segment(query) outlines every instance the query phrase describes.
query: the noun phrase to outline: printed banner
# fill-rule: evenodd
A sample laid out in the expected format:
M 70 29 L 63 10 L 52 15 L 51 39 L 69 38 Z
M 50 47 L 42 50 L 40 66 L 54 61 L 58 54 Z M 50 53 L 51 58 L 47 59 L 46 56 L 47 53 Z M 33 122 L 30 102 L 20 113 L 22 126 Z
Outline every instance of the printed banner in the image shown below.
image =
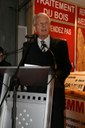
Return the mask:
M 65 118 L 65 127 L 68 128 L 85 128 L 85 98 L 81 99 L 80 97 L 80 99 L 76 97 L 72 96 L 70 96 L 66 95 L 66 103 Z
M 74 68 L 74 34 L 75 36 L 74 26 L 72 26 L 68 25 L 55 22 L 51 22 L 51 29 L 50 27 L 52 37 L 59 38 L 67 41 L 68 49 L 69 53 L 69 57 L 72 65 Z
M 85 27 L 85 8 L 79 7 L 77 7 L 77 24 Z
M 38 12 L 43 12 L 47 13 L 50 17 L 51 18 L 55 20 L 57 20 L 71 23 L 75 23 L 75 5 L 74 5 L 60 1 L 61 0 L 35 0 L 34 3 L 34 10 L 35 14 L 40 13 Z
M 74 91 L 79 91 L 77 90 L 82 91 L 84 91 L 85 85 L 85 71 L 84 73 L 80 72 L 82 73 L 76 72 L 78 73 L 72 72 L 74 73 L 71 72 L 69 76 L 66 78 L 65 83 L 65 89 L 68 89 Z

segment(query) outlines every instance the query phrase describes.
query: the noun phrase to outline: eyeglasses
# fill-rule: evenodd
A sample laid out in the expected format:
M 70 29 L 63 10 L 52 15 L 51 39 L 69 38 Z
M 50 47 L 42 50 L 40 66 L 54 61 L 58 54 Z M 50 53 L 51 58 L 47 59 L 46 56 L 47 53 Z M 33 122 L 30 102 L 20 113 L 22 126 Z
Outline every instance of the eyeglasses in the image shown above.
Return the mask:
M 35 25 L 42 26 L 48 26 L 50 24 L 47 22 L 43 23 L 39 23 Z

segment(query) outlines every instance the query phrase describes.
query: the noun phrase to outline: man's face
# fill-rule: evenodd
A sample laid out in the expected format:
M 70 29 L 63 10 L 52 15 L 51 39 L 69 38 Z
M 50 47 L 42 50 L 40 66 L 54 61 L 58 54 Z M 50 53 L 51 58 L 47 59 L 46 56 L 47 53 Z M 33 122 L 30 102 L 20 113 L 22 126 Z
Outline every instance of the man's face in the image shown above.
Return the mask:
M 4 57 L 3 53 L 0 53 L 0 62 L 2 62 L 4 58 Z
M 45 16 L 41 16 L 37 18 L 37 21 L 35 26 L 35 30 L 41 39 L 42 38 L 46 38 L 48 36 L 50 29 L 50 24 L 48 18 Z

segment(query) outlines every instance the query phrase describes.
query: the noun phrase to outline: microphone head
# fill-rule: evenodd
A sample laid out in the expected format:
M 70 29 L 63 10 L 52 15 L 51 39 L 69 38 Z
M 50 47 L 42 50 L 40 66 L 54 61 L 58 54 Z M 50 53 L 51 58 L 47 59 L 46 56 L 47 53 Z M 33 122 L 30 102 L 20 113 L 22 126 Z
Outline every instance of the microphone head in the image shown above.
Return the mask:
M 37 34 L 34 34 L 30 35 L 26 35 L 25 38 L 29 39 L 33 38 L 37 38 L 39 36 Z
M 33 34 L 33 38 L 38 38 L 38 34 Z
M 37 34 L 33 34 L 31 35 L 27 35 L 24 37 L 28 39 L 26 40 L 31 43 L 35 42 L 38 36 Z

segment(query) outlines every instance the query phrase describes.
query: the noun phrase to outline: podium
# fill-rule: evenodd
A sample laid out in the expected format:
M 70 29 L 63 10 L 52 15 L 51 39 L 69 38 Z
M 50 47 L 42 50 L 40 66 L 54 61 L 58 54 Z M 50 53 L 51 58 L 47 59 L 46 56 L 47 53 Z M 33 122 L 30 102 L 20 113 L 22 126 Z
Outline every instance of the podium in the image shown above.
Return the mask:
M 20 67 L 17 76 L 19 78 L 20 82 L 20 87 L 24 87 L 24 90 L 18 89 L 16 97 L 16 128 L 50 128 L 51 117 L 52 103 L 53 95 L 54 83 L 54 79 L 52 75 L 50 67 L 32 66 L 29 66 L 25 67 Z M 0 128 L 12 128 L 12 118 L 13 100 L 13 91 L 9 91 L 2 105 L 0 115 Z M 0 101 L 1 102 L 5 93 L 7 88 L 6 86 L 10 86 L 10 82 L 11 78 L 15 71 L 16 71 L 17 67 L 3 67 L 5 68 L 0 68 L 0 72 L 3 76 L 3 80 L 1 96 Z M 46 87 L 46 91 L 42 91 L 42 87 Z M 33 87 L 35 88 L 35 91 L 32 91 Z M 31 86 L 31 91 L 29 91 L 29 89 Z M 39 90 L 36 89 L 39 87 Z

